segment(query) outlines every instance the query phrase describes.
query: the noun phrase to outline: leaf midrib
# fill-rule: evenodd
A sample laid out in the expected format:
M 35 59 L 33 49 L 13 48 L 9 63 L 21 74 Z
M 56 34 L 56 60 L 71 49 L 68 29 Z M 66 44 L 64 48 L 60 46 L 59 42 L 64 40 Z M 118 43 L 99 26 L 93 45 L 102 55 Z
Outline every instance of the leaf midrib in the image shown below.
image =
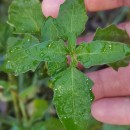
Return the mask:
M 74 76 L 73 71 L 74 71 L 72 67 L 71 70 L 71 74 L 72 78 L 71 76 L 72 80 L 71 79 L 72 87 L 72 94 L 73 104 L 72 108 L 73 106 L 73 115 L 74 121 L 76 121 L 75 116 L 75 104 L 74 91 Z
M 112 53 L 106 52 L 94 53 L 87 53 L 77 54 L 77 56 L 90 55 L 95 55 L 106 54 L 119 53 L 121 52 L 118 51 L 113 51 Z

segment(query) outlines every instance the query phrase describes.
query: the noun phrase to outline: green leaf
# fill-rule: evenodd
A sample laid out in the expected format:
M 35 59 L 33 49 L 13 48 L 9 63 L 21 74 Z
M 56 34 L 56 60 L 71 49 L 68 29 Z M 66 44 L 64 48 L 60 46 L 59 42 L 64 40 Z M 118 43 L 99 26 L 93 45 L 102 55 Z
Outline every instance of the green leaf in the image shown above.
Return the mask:
M 5 51 L 6 47 L 7 40 L 12 34 L 13 29 L 8 25 L 6 24 L 0 23 L 0 52 Z
M 70 33 L 68 37 L 68 51 L 72 54 L 73 54 L 76 48 L 76 36 L 74 34 Z
M 31 130 L 46 130 L 46 129 L 43 122 L 41 122 L 39 123 L 34 124 L 31 126 Z
M 120 126 L 110 125 L 104 124 L 103 126 L 103 130 L 129 130 L 130 128 L 129 126 Z
M 64 130 L 64 129 L 61 123 L 58 119 L 54 118 L 50 118 L 50 119 L 46 121 L 43 123 L 46 129 L 44 130 Z
M 65 63 L 66 57 L 66 48 L 64 42 L 61 40 L 57 41 L 49 41 L 41 43 L 31 47 L 26 51 L 28 54 L 29 55 L 34 59 L 37 59 L 39 61 L 56 62 L 62 62 L 64 61 Z
M 87 22 L 87 18 L 84 2 L 83 0 L 66 0 L 64 4 L 62 5 L 61 6 L 58 18 L 55 21 L 55 25 L 56 23 L 57 27 L 59 30 L 62 38 L 67 39 L 68 37 L 68 33 L 72 33 L 77 36 L 81 34 L 84 30 L 86 22 Z
M 48 107 L 48 104 L 46 100 L 40 99 L 35 99 L 33 102 L 32 106 L 32 110 L 31 119 L 32 122 L 42 118 L 44 115 L 44 114 L 46 111 Z M 29 111 L 30 111 L 30 110 L 29 109 Z
M 14 124 L 14 126 L 10 129 L 13 130 L 23 130 L 26 129 L 22 127 L 22 126 Z
M 130 39 L 126 31 L 118 28 L 114 25 L 111 25 L 109 26 L 108 27 L 103 29 L 101 28 L 99 28 L 97 29 L 93 40 L 95 41 L 98 40 L 103 40 L 107 41 L 120 42 L 130 44 Z
M 34 97 L 36 93 L 36 87 L 35 86 L 31 86 L 29 87 L 28 87 L 22 91 L 19 95 L 19 96 L 22 101 L 26 101 L 26 100 L 34 98 Z
M 71 60 L 69 61 L 71 61 L 70 65 L 74 67 L 76 67 L 78 63 L 76 57 L 75 50 L 76 52 L 76 36 L 74 34 L 70 33 L 69 32 L 68 39 L 68 50 Z
M 60 32 L 59 31 L 54 23 L 54 19 L 53 19 L 50 17 L 49 17 L 42 29 L 41 31 L 42 41 L 47 41 L 51 40 L 56 41 L 60 39 L 60 35 L 59 34 Z
M 53 75 L 58 73 L 67 68 L 67 61 L 65 62 L 49 62 L 48 65 L 48 71 L 49 75 Z
M 89 79 L 82 73 L 75 68 L 71 67 L 66 70 L 58 74 L 55 78 L 54 98 L 54 104 L 55 104 L 58 115 L 61 121 L 67 130 L 86 130 L 87 124 L 88 118 L 89 120 L 90 113 L 91 99 L 92 101 L 89 91 L 89 87 L 90 89 L 93 85 L 92 81 Z
M 80 45 L 79 46 L 76 51 L 78 61 L 82 62 L 80 63 L 82 64 L 87 68 L 88 68 L 95 65 L 99 65 L 112 63 L 120 60 L 125 58 L 126 57 L 130 55 L 130 46 L 128 46 L 128 45 L 117 42 L 103 41 L 94 41 L 89 44 L 85 43 L 84 43 Z
M 108 41 L 121 42 L 128 44 L 130 44 L 130 39 L 126 31 L 118 28 L 114 25 L 112 25 L 108 26 L 109 27 L 103 29 L 99 28 L 97 30 L 94 37 L 94 41 L 97 40 L 104 40 Z M 128 57 L 124 59 L 110 64 L 108 65 L 112 67 L 116 70 L 118 70 L 120 66 L 121 67 L 125 67 L 128 66 L 130 59 L 130 57 Z
M 41 5 L 39 0 L 13 0 L 12 4 L 10 5 L 9 12 L 8 22 L 11 26 L 15 27 L 16 31 L 16 33 L 40 33 L 41 29 L 44 24 L 46 19 L 45 18 L 42 13 L 41 9 Z
M 55 24 L 54 23 L 54 19 L 53 19 L 50 17 L 49 17 L 45 24 L 45 25 L 42 30 L 42 41 L 49 41 L 49 40 L 51 41 L 56 41 L 60 39 L 60 37 L 59 33 L 60 33 Z M 58 61 L 58 62 L 53 61 L 55 62 L 48 62 L 48 71 L 49 75 L 55 75 L 53 74 L 57 73 L 67 67 L 67 64 L 65 62 L 67 61 L 61 62 Z M 57 43 L 57 45 L 53 42 L 52 42 L 52 46 L 59 46 L 59 43 Z
M 88 126 L 88 130 L 102 130 L 102 123 L 96 120 L 91 116 L 89 120 Z M 110 128 L 110 130 L 111 130 L 111 129 Z
M 58 119 L 54 118 L 50 118 L 50 119 L 44 122 L 39 122 L 33 125 L 31 129 L 32 130 L 37 130 L 35 129 L 40 130 L 64 130 L 64 129 L 61 123 Z
M 122 60 L 112 63 L 108 64 L 110 66 L 117 71 L 118 71 L 119 67 L 125 67 L 129 65 L 130 60 L 130 56 L 127 57 Z
M 15 37 L 9 39 L 8 43 L 7 54 L 7 59 L 5 65 L 5 67 L 8 71 L 15 72 L 16 76 L 17 75 L 21 73 L 24 73 L 30 70 L 34 71 L 37 67 L 39 65 L 39 61 L 35 60 L 37 59 L 29 58 L 31 57 L 27 54 L 26 49 L 31 47 L 32 46 L 37 45 L 39 42 L 36 38 L 32 36 L 27 34 L 23 39 L 19 38 L 15 38 Z

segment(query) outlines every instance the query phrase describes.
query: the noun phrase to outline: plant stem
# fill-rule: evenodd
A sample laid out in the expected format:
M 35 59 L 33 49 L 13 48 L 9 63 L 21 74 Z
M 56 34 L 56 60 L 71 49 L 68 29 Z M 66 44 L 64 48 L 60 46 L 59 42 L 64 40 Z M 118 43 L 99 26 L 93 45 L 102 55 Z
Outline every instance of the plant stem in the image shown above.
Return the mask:
M 18 87 L 19 85 L 19 90 L 20 92 L 23 88 L 24 76 L 25 75 L 21 74 L 19 76 L 19 80 L 18 85 L 19 83 Z
M 22 101 L 20 100 L 19 102 L 21 111 L 22 113 L 23 118 L 25 123 L 28 123 L 28 119 L 24 105 Z
M 21 118 L 19 106 L 19 100 L 17 92 L 17 88 L 14 89 L 15 85 L 16 85 L 16 81 L 14 76 L 10 74 L 8 74 L 9 82 L 10 86 L 9 84 L 11 92 L 11 93 L 13 100 L 14 107 L 15 113 L 16 116 L 19 122 L 20 124 L 21 122 Z
M 32 85 L 30 86 L 35 86 L 37 84 L 38 76 L 35 72 L 33 79 Z

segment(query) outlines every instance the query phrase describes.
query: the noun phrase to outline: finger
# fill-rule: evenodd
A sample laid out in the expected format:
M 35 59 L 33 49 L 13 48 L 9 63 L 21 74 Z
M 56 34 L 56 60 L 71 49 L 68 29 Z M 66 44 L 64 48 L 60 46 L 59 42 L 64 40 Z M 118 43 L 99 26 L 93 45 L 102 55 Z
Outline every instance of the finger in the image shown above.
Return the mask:
M 123 125 L 129 125 L 130 123 L 130 98 L 124 97 L 119 97 L 115 98 L 107 98 L 96 101 L 93 103 L 91 111 L 94 118 L 98 120 L 99 121 L 110 124 Z
M 85 5 L 87 10 L 90 11 L 98 11 L 111 9 L 116 8 L 123 6 L 130 6 L 130 1 L 126 0 L 85 0 Z M 66 1 L 64 0 L 43 0 L 42 5 L 42 9 L 43 13 L 46 17 L 51 16 L 54 18 L 56 18 L 58 15 L 60 7 L 60 5 L 64 3 Z
M 109 68 L 98 71 L 87 74 L 87 76 L 89 76 L 94 82 L 94 86 L 92 90 L 95 96 L 95 100 L 106 97 L 110 97 L 125 96 L 129 96 L 130 94 L 130 70 L 129 72 L 130 68 L 130 64 L 129 66 L 124 68 L 120 68 L 118 72 L 114 70 L 111 68 Z
M 91 12 L 95 11 L 99 11 L 111 9 L 117 8 L 123 6 L 130 6 L 130 1 L 128 0 L 85 0 L 85 4 L 88 11 L 93 11 Z
M 56 18 L 58 16 L 59 8 L 60 10 L 60 5 L 64 3 L 66 1 L 64 0 L 43 0 L 42 3 L 42 11 L 45 17 L 49 17 L 50 16 L 54 18 Z

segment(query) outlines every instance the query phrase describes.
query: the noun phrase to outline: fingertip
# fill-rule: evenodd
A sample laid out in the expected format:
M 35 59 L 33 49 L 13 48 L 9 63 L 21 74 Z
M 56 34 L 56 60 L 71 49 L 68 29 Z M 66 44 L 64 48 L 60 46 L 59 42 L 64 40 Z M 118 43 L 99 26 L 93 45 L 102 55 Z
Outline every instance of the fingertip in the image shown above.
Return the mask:
M 96 101 L 92 104 L 91 112 L 94 118 L 99 121 L 109 124 L 122 125 L 129 125 L 130 123 L 130 113 L 129 115 L 130 111 L 129 109 L 130 105 L 130 99 L 126 97 L 117 97 L 113 98 L 106 98 Z
M 91 107 L 91 113 L 94 118 L 99 121 L 101 121 L 101 118 L 103 118 L 104 112 L 102 111 L 102 107 L 101 109 L 99 104 L 100 102 L 99 101 L 95 101 L 95 103 L 94 101 Z
M 50 16 L 54 18 L 56 18 L 58 14 L 58 8 L 57 10 L 58 6 L 56 2 L 55 5 L 52 3 L 51 4 L 51 0 L 43 0 L 42 3 L 42 11 L 44 15 L 46 18 Z
M 49 17 L 50 16 L 54 18 L 57 18 L 59 13 L 60 5 L 64 3 L 66 1 L 64 0 L 43 0 L 42 3 L 42 11 L 45 17 Z

